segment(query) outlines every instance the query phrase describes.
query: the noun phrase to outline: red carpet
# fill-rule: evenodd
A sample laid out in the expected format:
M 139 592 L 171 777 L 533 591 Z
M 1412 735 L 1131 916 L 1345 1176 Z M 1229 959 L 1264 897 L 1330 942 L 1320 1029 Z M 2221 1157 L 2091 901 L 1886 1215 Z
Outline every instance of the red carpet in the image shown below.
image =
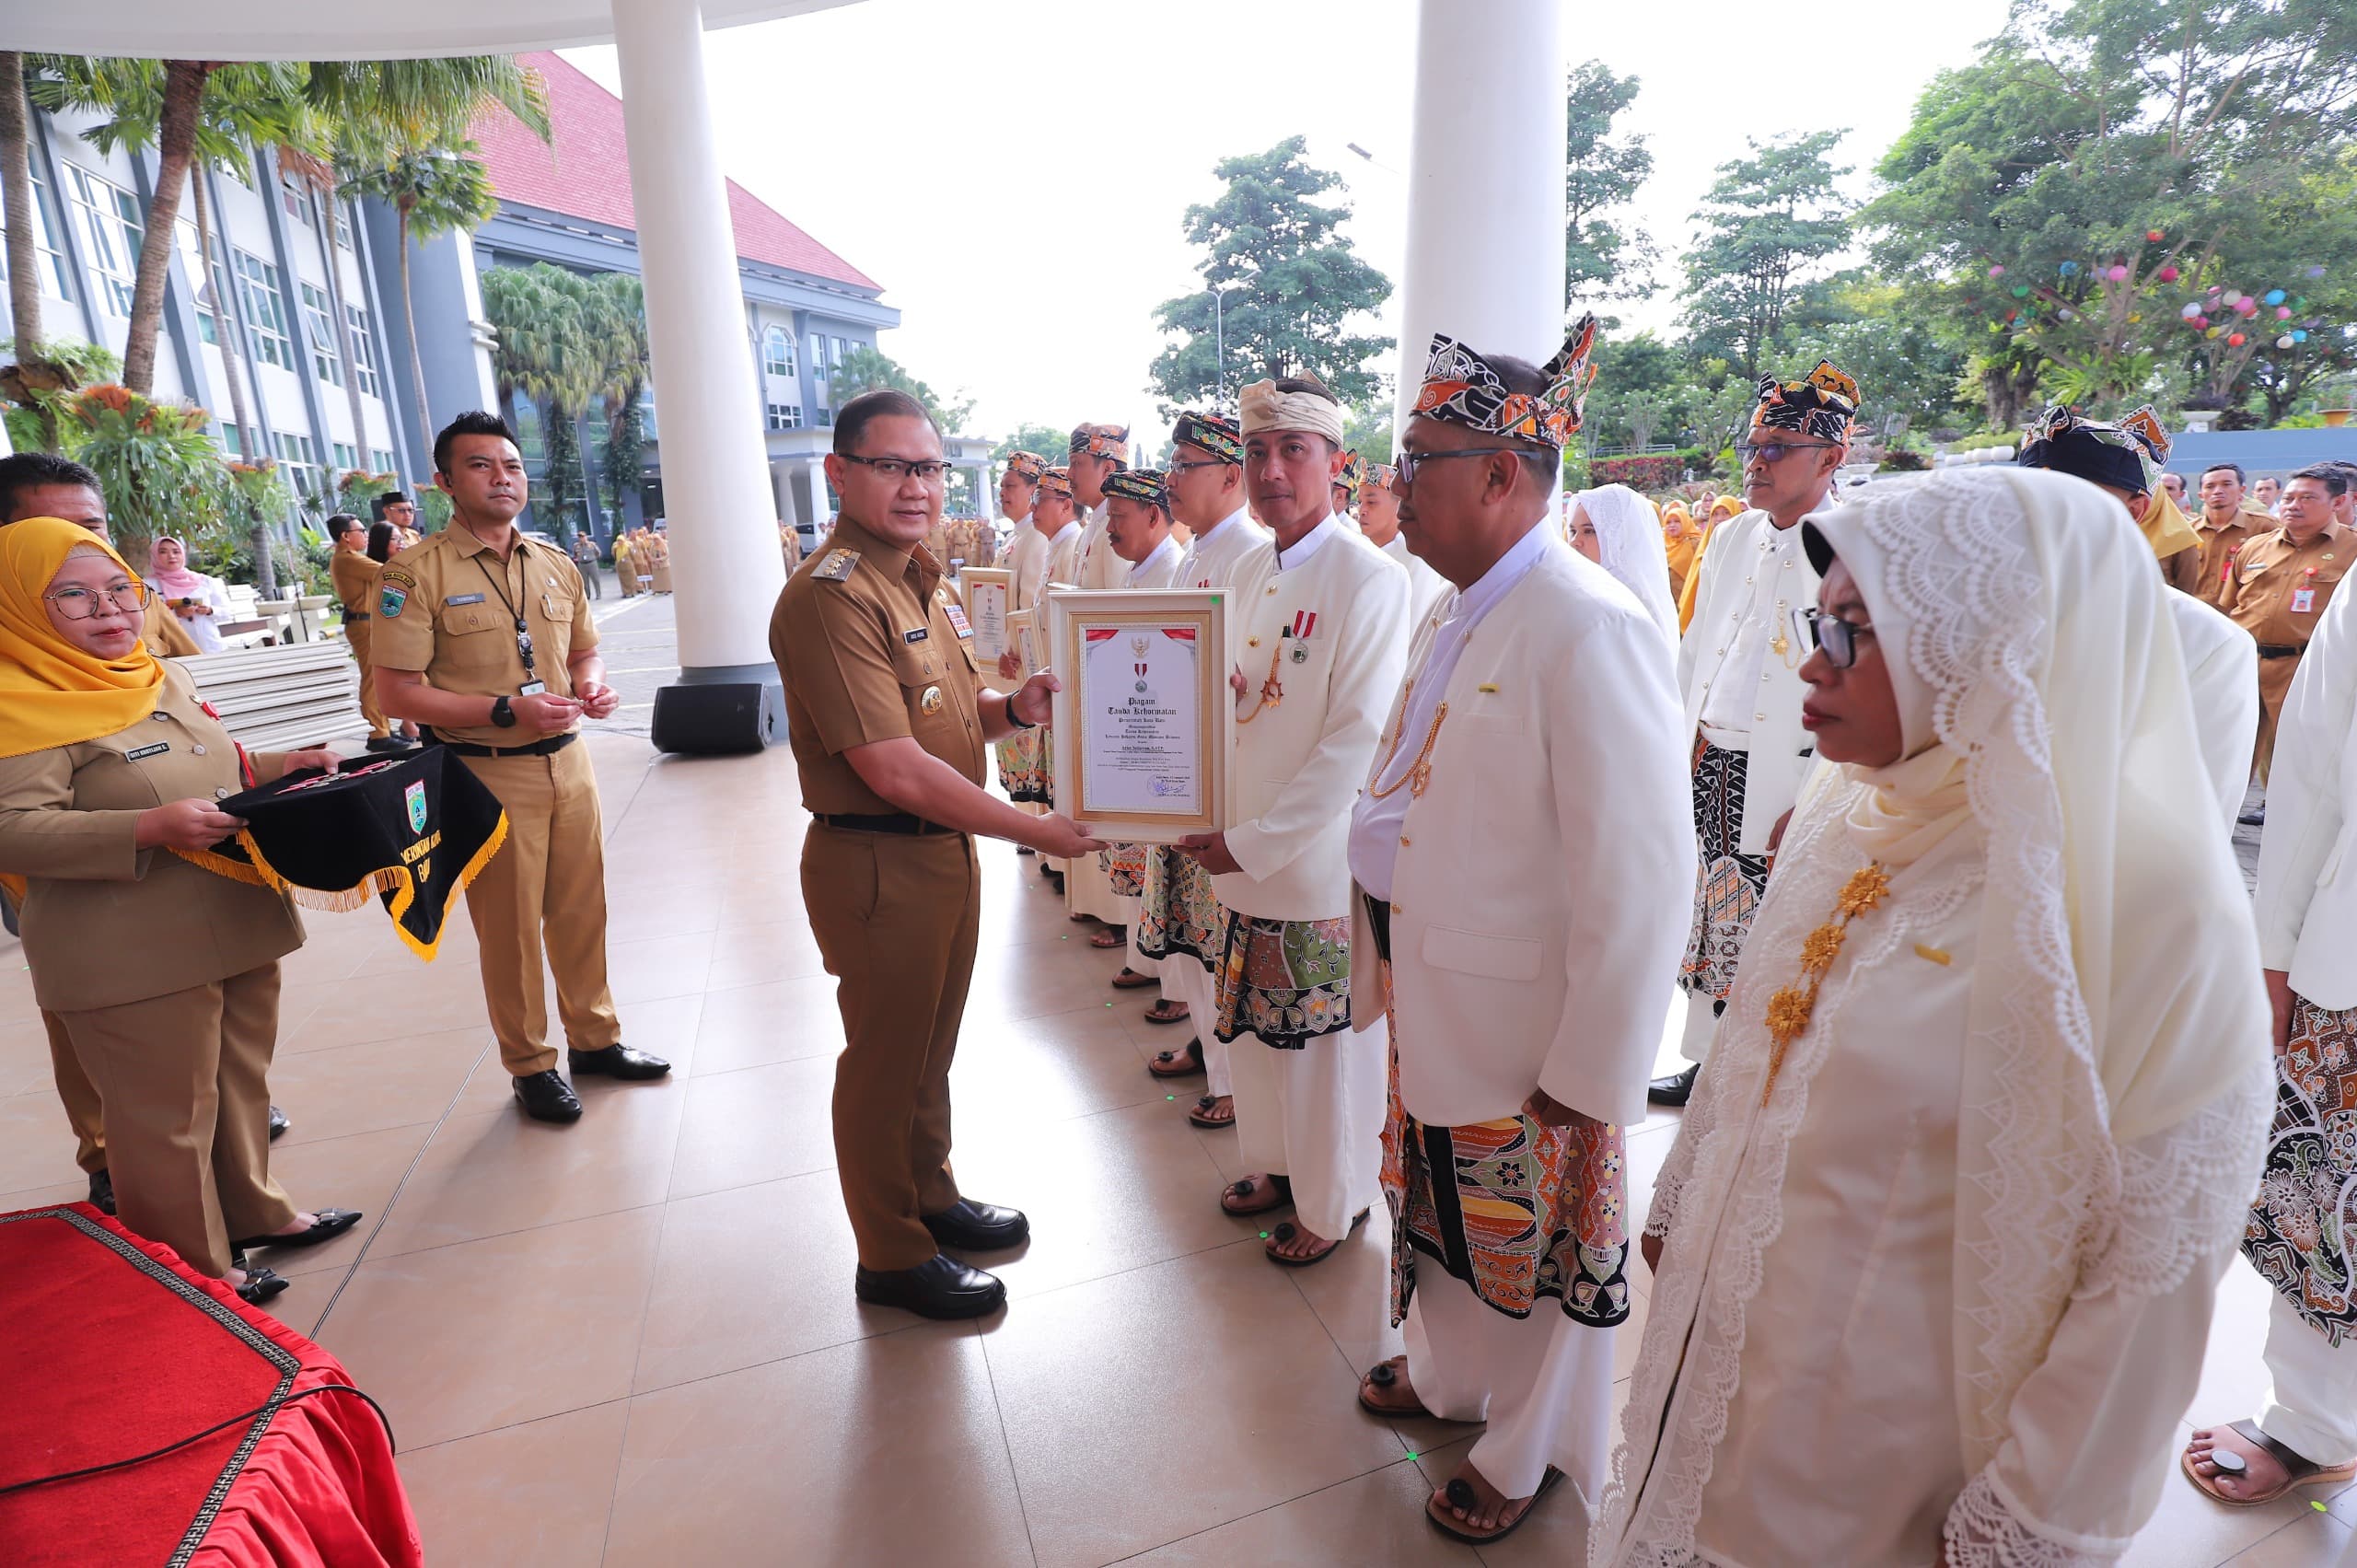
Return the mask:
M 0 1558 L 15 1568 L 85 1568 L 93 1564 L 199 1564 L 208 1568 L 324 1563 L 368 1568 L 422 1563 L 416 1527 L 395 1470 L 389 1438 L 374 1409 L 352 1392 L 303 1392 L 349 1381 L 340 1364 L 318 1346 L 185 1266 L 170 1249 L 136 1238 L 87 1203 L 0 1214 L 0 1298 L 6 1306 L 6 1330 L 0 1333 L 0 1491 L 40 1477 L 134 1458 L 230 1420 L 221 1432 L 144 1463 L 0 1496 Z

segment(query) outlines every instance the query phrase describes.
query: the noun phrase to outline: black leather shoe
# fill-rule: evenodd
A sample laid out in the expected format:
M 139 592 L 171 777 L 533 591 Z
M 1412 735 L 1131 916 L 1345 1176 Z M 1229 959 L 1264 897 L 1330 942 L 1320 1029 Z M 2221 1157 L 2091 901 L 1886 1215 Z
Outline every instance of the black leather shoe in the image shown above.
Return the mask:
M 2239 815 L 2237 819 L 2238 825 L 2257 827 L 2264 827 L 2266 819 L 2266 807 L 2263 800 L 2260 805 L 2249 811 Z
M 233 1248 L 241 1250 L 266 1247 L 304 1248 L 321 1244 L 347 1232 L 363 1217 L 362 1212 L 333 1208 L 315 1210 L 315 1223 L 304 1231 L 284 1235 L 266 1235 L 243 1238 L 233 1242 Z
M 1028 1238 L 1028 1221 L 1019 1210 L 961 1199 L 949 1209 L 935 1214 L 922 1216 L 923 1224 L 938 1244 L 968 1250 L 993 1250 L 1016 1247 Z
M 250 1264 L 241 1251 L 233 1255 L 232 1265 L 245 1273 L 245 1282 L 234 1288 L 238 1297 L 250 1305 L 262 1306 L 288 1289 L 291 1282 L 270 1269 Z
M 1700 1063 L 1696 1063 L 1677 1074 L 1652 1080 L 1647 1089 L 1647 1098 L 1652 1103 L 1672 1107 L 1682 1107 L 1689 1102 L 1699 1074 Z
M 109 1215 L 116 1215 L 117 1210 L 114 1190 L 110 1170 L 105 1167 L 89 1174 L 88 1184 L 88 1202 Z
M 395 734 L 383 737 L 371 738 L 365 744 L 366 749 L 372 752 L 388 753 L 404 752 L 415 747 L 419 743 L 408 738 Z
M 956 1319 L 981 1317 L 1004 1307 L 1005 1288 L 996 1277 L 938 1253 L 917 1268 L 899 1271 L 872 1271 L 863 1266 L 855 1272 L 854 1293 L 862 1302 L 901 1308 L 929 1318 Z
M 570 1123 L 577 1121 L 582 1113 L 582 1106 L 572 1088 L 558 1073 L 552 1069 L 514 1079 L 514 1094 L 533 1119 L 558 1123 Z
M 603 1075 L 627 1081 L 642 1081 L 660 1078 L 670 1073 L 670 1065 L 666 1060 L 618 1044 L 602 1050 L 586 1051 L 568 1050 L 568 1064 L 575 1078 L 583 1074 Z
M 269 1127 L 268 1135 L 271 1140 L 275 1141 L 285 1133 L 291 1125 L 291 1121 L 283 1110 L 273 1104 L 269 1109 Z

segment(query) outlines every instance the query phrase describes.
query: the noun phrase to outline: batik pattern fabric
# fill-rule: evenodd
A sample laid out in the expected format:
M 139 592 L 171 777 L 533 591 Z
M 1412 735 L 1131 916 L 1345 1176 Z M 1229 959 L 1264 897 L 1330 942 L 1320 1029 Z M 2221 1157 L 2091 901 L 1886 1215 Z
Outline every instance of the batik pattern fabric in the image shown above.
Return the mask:
M 1138 947 L 1142 956 L 1157 961 L 1181 956 L 1193 958 L 1208 970 L 1216 970 L 1224 961 L 1227 914 L 1218 902 L 1210 876 L 1194 858 L 1171 848 L 1156 846 L 1148 851 L 1139 918 Z
M 1853 378 L 1822 359 L 1807 377 L 1793 381 L 1780 381 L 1772 376 L 1763 376 L 1759 382 L 1752 425 L 1758 430 L 1799 432 L 1831 443 L 1846 443 L 1850 425 L 1860 406 L 1859 388 Z
M 1231 911 L 1228 914 L 1224 955 L 1215 971 L 1217 1039 L 1230 1043 L 1248 1032 L 1275 1050 L 1300 1050 L 1317 1039 L 1350 1028 L 1351 922 L 1346 918 L 1314 921 L 1288 921 L 1252 916 Z
M 1108 476 L 1102 488 L 1107 497 L 1118 496 L 1153 505 L 1167 512 L 1169 505 L 1166 471 L 1150 469 L 1136 469 L 1119 471 Z
M 1115 897 L 1143 899 L 1145 886 L 1146 868 L 1150 854 L 1149 846 L 1132 843 L 1117 843 L 1109 850 L 1099 852 L 1100 865 L 1106 873 Z
M 1624 1138 L 1620 1128 L 1602 1123 L 1555 1129 L 1526 1114 L 1454 1128 L 1422 1123 L 1406 1111 L 1399 1088 L 1397 1016 L 1392 1024 L 1388 1099 L 1382 1140 L 1382 1185 L 1392 1215 L 1391 1321 L 1397 1326 L 1407 1317 L 1420 1267 L 1437 1267 L 1468 1285 L 1481 1301 L 1510 1318 L 1527 1318 L 1542 1298 L 1554 1297 L 1566 1318 L 1598 1329 L 1615 1326 L 1630 1317 Z
M 1035 484 L 1041 479 L 1047 468 L 1046 459 L 1042 455 L 1027 450 L 1017 450 L 1007 459 L 1007 470 L 1018 477 Z
M 2133 493 L 2158 490 L 2158 478 L 2170 448 L 2169 436 L 2151 405 L 2144 405 L 2116 423 L 2084 418 L 2068 404 L 2051 404 L 2031 424 L 2016 459 L 2018 466 L 2052 469 Z
M 998 762 L 1000 782 L 1011 800 L 1026 802 L 1037 801 L 1035 729 L 1018 729 L 996 744 L 995 749 Z
M 1694 918 L 1678 982 L 1691 998 L 1724 1003 L 1731 991 L 1743 946 L 1763 892 L 1769 871 L 1768 859 L 1740 853 L 1748 753 L 1700 743 L 1693 771 L 1692 798 L 1700 862 Z
M 2357 1009 L 2326 1010 L 2295 994 L 2290 1045 L 2277 1062 L 2277 1100 L 2258 1199 L 2251 1208 L 2241 1251 L 2305 1322 L 2340 1348 L 2357 1332 L 2357 1282 L 2352 1282 L 2352 1236 L 2357 1236 Z
M 1491 435 L 1563 448 L 1582 426 L 1585 396 L 1596 373 L 1590 358 L 1596 332 L 1596 319 L 1591 312 L 1578 319 L 1561 350 L 1539 369 L 1546 385 L 1536 394 L 1509 392 L 1498 374 L 1476 350 L 1442 332 L 1434 335 L 1413 412 Z
M 1173 444 L 1198 446 L 1222 462 L 1240 466 L 1244 459 L 1244 449 L 1239 427 L 1236 420 L 1215 413 L 1183 411 L 1178 415 L 1173 433 Z

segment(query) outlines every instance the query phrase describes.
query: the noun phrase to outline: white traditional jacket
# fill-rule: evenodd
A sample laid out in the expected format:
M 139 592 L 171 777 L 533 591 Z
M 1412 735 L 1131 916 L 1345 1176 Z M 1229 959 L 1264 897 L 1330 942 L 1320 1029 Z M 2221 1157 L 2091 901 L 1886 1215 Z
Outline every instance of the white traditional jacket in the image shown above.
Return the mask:
M 1129 569 L 1109 544 L 1109 503 L 1102 501 L 1086 514 L 1078 553 L 1075 586 L 1094 592 L 1120 587 Z
M 2210 774 L 2229 834 L 2239 814 L 2248 781 L 2259 717 L 2257 643 L 2249 633 L 2212 605 L 2173 589 L 2165 600 L 2182 645 L 2202 760 Z
M 1044 584 L 1050 549 L 1048 540 L 1027 519 L 1016 531 L 1006 552 L 1005 563 L 1010 575 L 1009 613 L 1037 608 Z
M 1272 537 L 1241 507 L 1190 542 L 1176 580 L 1176 587 L 1193 589 L 1231 588 L 1237 591 L 1228 600 L 1229 659 L 1235 662 L 1244 645 L 1246 613 L 1277 564 Z
M 1666 983 L 1685 941 L 1696 870 L 1678 705 L 1668 654 L 1657 627 L 1627 589 L 1550 534 L 1538 563 L 1478 621 L 1449 674 L 1426 789 L 1407 804 L 1391 878 L 1389 998 L 1396 1011 L 1400 1096 L 1408 1111 L 1431 1125 L 1462 1125 L 1515 1114 L 1535 1086 L 1586 1115 L 1626 1126 L 1644 1119 L 1646 1080 L 1659 1042 Z M 1386 720 L 1369 783 L 1399 777 L 1423 743 L 1422 731 L 1399 737 L 1400 761 L 1384 769 L 1407 702 L 1404 691 Z M 1353 965 L 1353 1019 L 1380 1017 L 1387 1001 L 1382 966 L 1364 960 Z M 1408 668 L 1422 669 L 1458 598 L 1452 590 L 1417 636 Z M 1353 888 L 1356 950 L 1375 953 L 1363 899 Z
M 1395 562 L 1329 517 L 1290 551 L 1296 563 L 1280 566 L 1254 593 L 1238 594 L 1242 645 L 1237 653 L 1248 689 L 1238 700 L 1226 846 L 1242 870 L 1213 878 L 1222 906 L 1249 915 L 1294 922 L 1345 917 L 1350 897 L 1347 843 L 1352 807 L 1373 758 L 1380 718 L 1399 684 L 1407 651 L 1407 576 Z M 1283 692 L 1281 700 L 1261 704 L 1271 669 Z
M 2340 593 L 2330 599 L 2296 671 L 2279 721 L 2258 875 L 2256 911 L 2263 967 L 2288 972 L 2291 989 L 2317 1006 L 2336 1010 L 2357 1008 L 2357 593 Z
M 1125 576 L 1120 586 L 1126 589 L 1167 589 L 1178 587 L 1178 573 L 1184 563 L 1184 550 L 1175 540 L 1167 537 L 1144 562 L 1133 564 L 1123 562 Z
M 1049 543 L 1043 579 L 1042 598 L 1045 587 L 1055 586 L 1072 587 L 1079 586 L 1080 552 L 1086 529 L 1076 521 L 1065 526 Z M 1043 638 L 1046 631 L 1045 618 L 1041 617 L 1039 628 Z
M 1762 856 L 1778 819 L 1793 807 L 1814 757 L 1814 741 L 1799 721 L 1805 688 L 1797 672 L 1805 656 L 1790 623 L 1790 610 L 1815 607 L 1819 579 L 1801 545 L 1799 526 L 1778 531 L 1767 512 L 1753 508 L 1720 525 L 1702 557 L 1694 616 L 1680 644 L 1678 668 L 1689 745 L 1710 712 L 1733 712 L 1749 735 L 1745 809 L 1737 850 Z M 1747 679 L 1757 691 L 1738 693 L 1726 683 Z M 1753 677 L 1752 651 L 1768 649 Z
M 1396 532 L 1389 540 L 1380 547 L 1386 554 L 1400 563 L 1409 574 L 1411 588 L 1411 636 L 1425 624 L 1437 603 L 1452 591 L 1448 581 L 1410 551 L 1402 534 Z

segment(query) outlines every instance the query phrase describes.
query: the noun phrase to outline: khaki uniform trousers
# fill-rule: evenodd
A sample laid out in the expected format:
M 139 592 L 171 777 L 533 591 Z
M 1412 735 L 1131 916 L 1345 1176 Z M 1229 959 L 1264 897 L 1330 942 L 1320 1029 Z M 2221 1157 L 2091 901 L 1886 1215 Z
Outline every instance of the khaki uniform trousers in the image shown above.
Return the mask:
M 479 941 L 481 970 L 489 1016 L 507 1072 L 518 1077 L 556 1067 L 558 1054 L 548 1043 L 544 962 L 554 978 L 566 1043 L 575 1051 L 599 1051 L 620 1042 L 621 1029 L 608 981 L 601 816 L 594 772 L 585 742 L 577 741 L 552 754 L 459 759 L 499 799 L 508 818 L 507 839 L 467 889 L 468 911 Z
M 274 1051 L 280 989 L 280 966 L 274 961 L 220 981 L 134 1003 L 62 1014 L 79 1062 L 95 1084 L 105 1106 L 107 1154 L 122 1224 L 137 1235 L 170 1246 L 196 1271 L 218 1278 L 231 1267 L 231 1239 L 274 1232 L 291 1222 L 297 1211 L 269 1176 L 267 1073 Z
M 390 733 L 390 725 L 379 704 L 374 686 L 369 654 L 370 622 L 365 621 L 357 623 L 345 622 L 345 637 L 359 672 L 359 703 L 372 738 L 383 738 Z
M 2260 658 L 2258 671 L 2261 714 L 2255 745 L 2254 775 L 2263 789 L 2268 781 L 2280 716 L 2300 661 L 2300 656 Z
M 979 871 L 970 839 L 963 834 L 894 835 L 840 830 L 814 823 L 806 841 L 801 873 L 806 906 L 828 970 L 836 976 L 847 1045 L 838 1062 L 831 1114 L 839 1177 L 862 1266 L 883 1272 L 917 1268 L 939 1251 L 920 1216 L 953 1207 L 960 1196 L 949 1162 L 951 1130 L 949 1075 L 979 935 Z
M 77 1141 L 76 1163 L 87 1175 L 107 1168 L 101 1098 L 75 1054 L 63 1015 L 43 1008 L 41 1014 L 47 1035 L 57 1094 Z

